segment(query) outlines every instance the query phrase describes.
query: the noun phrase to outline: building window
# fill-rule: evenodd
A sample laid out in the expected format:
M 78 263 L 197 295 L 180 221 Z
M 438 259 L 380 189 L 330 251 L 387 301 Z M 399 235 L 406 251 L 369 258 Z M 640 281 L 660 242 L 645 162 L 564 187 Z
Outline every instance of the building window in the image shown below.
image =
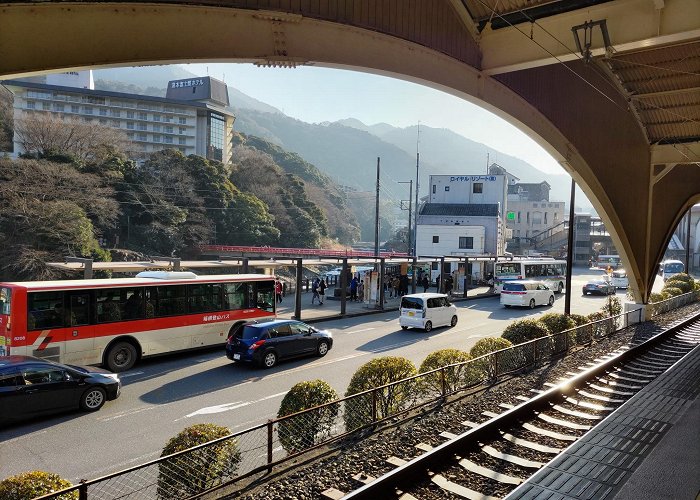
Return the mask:
M 186 133 L 186 128 L 184 127 L 179 127 L 179 134 L 181 134 L 181 135 Z
M 161 126 L 157 124 L 154 124 L 153 127 L 153 131 L 156 132 L 160 132 L 161 130 Z
M 168 144 L 172 144 L 173 142 L 173 138 L 170 136 L 166 136 L 165 135 L 164 142 Z
M 546 212 L 544 212 L 544 224 L 547 225 L 548 221 L 548 216 L 547 218 L 548 213 Z
M 462 249 L 473 249 L 473 237 L 459 237 L 459 248 Z
M 33 101 L 27 101 L 26 106 L 27 109 L 35 109 L 35 102 Z
M 134 134 L 132 133 L 127 133 L 127 138 L 131 140 L 135 139 L 134 138 Z
M 102 116 L 107 116 L 107 111 L 109 111 L 105 108 L 100 108 L 99 111 L 99 115 Z
M 135 126 L 134 127 L 134 122 L 127 122 L 126 127 L 129 130 L 134 130 Z
M 139 133 L 137 136 L 137 140 L 142 141 L 146 141 L 147 139 L 147 134 L 143 133 Z
M 112 120 L 112 127 L 116 128 L 120 128 L 120 121 L 118 120 Z
M 112 109 L 110 112 L 112 117 L 114 117 L 119 118 L 121 115 L 121 111 L 117 109 Z
M 51 103 L 47 102 L 42 102 L 42 110 L 47 111 L 49 111 L 51 108 Z
M 62 103 L 54 103 L 54 111 L 59 112 L 63 112 L 64 110 L 64 104 Z
M 74 113 L 79 113 L 80 111 L 80 109 L 78 105 L 71 105 L 71 112 Z
M 178 122 L 179 120 L 179 124 L 185 125 L 187 123 L 187 119 L 184 117 L 179 117 Z
M 143 130 L 143 131 L 147 130 L 147 125 L 144 123 L 138 123 L 137 125 L 137 129 L 139 130 Z
M 439 243 L 439 236 L 433 236 L 432 238 L 432 242 L 435 243 Z
M 435 194 L 436 192 L 436 185 L 433 185 L 432 188 L 432 193 Z
M 147 120 L 148 118 L 148 117 L 147 113 L 141 112 L 139 112 L 138 115 L 138 119 L 143 120 Z
M 216 113 L 210 113 L 208 117 L 208 147 L 207 158 L 219 161 L 223 161 L 223 155 L 226 133 L 225 134 L 226 121 L 224 116 Z
M 179 140 L 179 144 L 181 145 L 185 145 L 186 143 L 186 138 L 182 137 L 180 137 Z
M 171 126 L 165 126 L 164 129 L 165 133 L 173 133 L 173 127 Z
M 483 193 L 483 183 L 479 182 L 473 184 L 473 193 Z
M 518 211 L 517 216 L 517 222 L 520 223 L 521 223 L 521 213 L 522 212 Z
M 132 119 L 134 118 L 134 112 L 132 111 L 127 111 L 127 118 Z
M 83 109 L 83 111 L 85 114 L 92 115 L 93 113 L 93 108 L 88 106 L 85 106 Z
M 153 117 L 153 121 L 158 122 L 162 121 L 161 120 L 161 116 L 157 114 L 154 114 Z
M 444 192 L 448 192 L 450 191 L 450 187 L 449 186 L 445 186 L 444 190 L 446 191 Z
M 165 122 L 170 123 L 173 121 L 173 116 L 171 115 L 166 115 L 164 119 Z
M 153 142 L 159 143 L 160 141 L 161 143 L 161 135 L 157 134 L 153 134 Z

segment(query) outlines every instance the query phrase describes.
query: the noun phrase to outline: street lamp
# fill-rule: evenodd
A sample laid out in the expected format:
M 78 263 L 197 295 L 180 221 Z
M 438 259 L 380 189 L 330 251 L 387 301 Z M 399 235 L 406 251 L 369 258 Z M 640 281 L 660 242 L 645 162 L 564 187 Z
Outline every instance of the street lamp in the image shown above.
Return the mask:
M 412 224 L 411 226 L 412 218 L 412 192 L 413 180 L 408 181 L 398 181 L 399 184 L 404 184 L 409 183 L 408 215 L 408 233 L 407 252 L 410 256 L 412 252 Z M 401 200 L 401 210 L 405 210 L 404 205 L 404 200 Z

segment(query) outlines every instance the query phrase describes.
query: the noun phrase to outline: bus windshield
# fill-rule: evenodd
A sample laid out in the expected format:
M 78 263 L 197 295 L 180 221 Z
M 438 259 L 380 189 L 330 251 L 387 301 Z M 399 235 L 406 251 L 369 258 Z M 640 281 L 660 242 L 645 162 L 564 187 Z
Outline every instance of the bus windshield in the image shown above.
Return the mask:
M 684 267 L 683 263 L 679 262 L 669 262 L 664 265 L 664 272 L 667 274 L 672 274 L 681 273 L 684 271 Z
M 10 315 L 11 307 L 11 289 L 4 287 L 0 287 L 0 314 L 5 315 Z

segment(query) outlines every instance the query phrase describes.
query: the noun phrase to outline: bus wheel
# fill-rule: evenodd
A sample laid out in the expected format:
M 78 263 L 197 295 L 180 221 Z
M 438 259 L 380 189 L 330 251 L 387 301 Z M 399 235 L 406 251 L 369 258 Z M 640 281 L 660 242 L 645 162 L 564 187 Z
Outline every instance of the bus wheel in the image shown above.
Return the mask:
M 137 355 L 136 349 L 131 343 L 125 342 L 116 342 L 109 350 L 106 356 L 106 364 L 108 369 L 114 372 L 120 372 L 128 370 L 133 367 L 136 361 Z

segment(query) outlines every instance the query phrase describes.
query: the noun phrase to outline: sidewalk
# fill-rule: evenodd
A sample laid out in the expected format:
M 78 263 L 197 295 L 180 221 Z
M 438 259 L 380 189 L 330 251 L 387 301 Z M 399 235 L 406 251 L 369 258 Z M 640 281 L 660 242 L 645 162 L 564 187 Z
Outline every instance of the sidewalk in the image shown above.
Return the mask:
M 345 316 L 340 315 L 341 302 L 340 298 L 332 298 L 327 296 L 322 306 L 315 300 L 315 304 L 311 304 L 312 292 L 302 292 L 302 299 L 301 320 L 310 323 L 319 321 L 381 313 L 389 311 L 397 311 L 400 303 L 400 298 L 387 296 L 383 311 L 376 303 L 369 304 L 361 302 L 353 302 L 347 299 Z M 277 303 L 277 317 L 283 319 L 292 319 L 295 308 L 295 294 L 287 294 L 283 299 L 282 303 Z M 453 295 L 452 301 L 456 302 L 494 296 L 488 293 L 489 287 L 479 287 L 468 290 L 468 297 L 464 298 L 460 295 Z M 435 287 L 431 287 L 428 292 L 435 292 Z M 418 287 L 417 293 L 422 292 L 422 287 Z

